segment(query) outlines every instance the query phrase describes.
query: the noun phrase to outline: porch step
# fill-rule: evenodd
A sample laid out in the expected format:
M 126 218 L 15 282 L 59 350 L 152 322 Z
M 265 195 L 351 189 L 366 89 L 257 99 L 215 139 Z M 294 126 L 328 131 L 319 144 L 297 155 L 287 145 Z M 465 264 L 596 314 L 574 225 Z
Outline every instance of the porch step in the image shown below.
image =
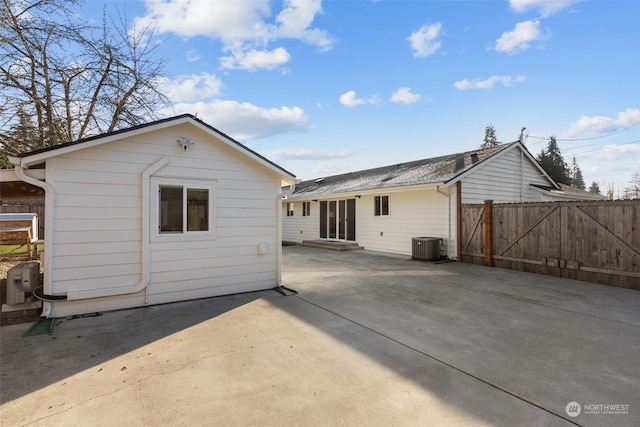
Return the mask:
M 319 248 L 333 250 L 338 251 L 342 251 L 363 250 L 364 248 L 353 242 L 330 241 L 328 240 L 306 240 L 299 244 L 303 246 Z

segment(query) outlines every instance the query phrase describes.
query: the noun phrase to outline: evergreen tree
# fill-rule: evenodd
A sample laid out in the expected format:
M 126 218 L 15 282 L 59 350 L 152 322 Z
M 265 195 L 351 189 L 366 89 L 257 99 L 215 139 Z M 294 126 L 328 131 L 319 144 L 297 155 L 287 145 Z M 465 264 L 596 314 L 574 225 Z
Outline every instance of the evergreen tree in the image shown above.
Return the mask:
M 497 145 L 498 145 L 498 143 L 494 126 L 490 124 L 488 124 L 485 129 L 485 135 L 483 140 L 483 144 L 481 145 L 481 149 L 485 149 L 493 147 Z
M 39 137 L 38 130 L 28 114 L 21 108 L 20 108 L 17 114 L 17 121 L 11 125 L 8 131 L 4 132 L 0 132 L 0 145 L 2 149 L 0 153 L 0 169 L 14 168 L 8 159 L 8 153 L 14 154 L 27 151 L 30 151 L 39 147 Z
M 538 161 L 545 170 L 556 182 L 568 185 L 572 185 L 572 180 L 569 168 L 564 159 L 561 153 L 555 136 L 551 136 L 546 149 L 543 149 L 537 158 Z
M 598 184 L 596 181 L 592 181 L 588 191 L 589 193 L 601 195 L 601 192 Z
M 586 189 L 586 185 L 583 178 L 581 170 L 579 167 L 575 157 L 573 157 L 571 169 L 571 185 L 578 188 L 585 190 Z

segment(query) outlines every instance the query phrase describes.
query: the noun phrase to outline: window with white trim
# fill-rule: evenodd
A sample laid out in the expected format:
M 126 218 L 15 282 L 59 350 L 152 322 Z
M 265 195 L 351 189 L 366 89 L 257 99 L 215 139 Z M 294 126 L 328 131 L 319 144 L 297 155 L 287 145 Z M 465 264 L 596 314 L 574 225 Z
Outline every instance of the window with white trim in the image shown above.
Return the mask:
M 374 196 L 374 216 L 389 216 L 389 196 Z
M 287 205 L 287 216 L 294 216 L 294 202 L 288 202 Z
M 303 217 L 307 217 L 310 216 L 310 202 L 306 201 L 308 202 L 302 202 L 302 206 L 303 210 L 302 213 Z
M 187 236 L 210 235 L 213 231 L 213 184 L 209 182 L 190 181 L 177 179 L 155 179 L 154 182 L 158 193 L 157 203 L 154 215 L 156 220 L 157 236 L 168 236 L 172 235 Z

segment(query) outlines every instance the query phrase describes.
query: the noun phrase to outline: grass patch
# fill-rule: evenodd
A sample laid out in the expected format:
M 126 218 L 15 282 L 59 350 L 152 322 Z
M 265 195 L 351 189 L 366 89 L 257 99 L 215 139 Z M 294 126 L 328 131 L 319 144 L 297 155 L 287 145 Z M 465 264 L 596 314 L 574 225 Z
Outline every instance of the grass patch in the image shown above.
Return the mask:
M 27 255 L 27 244 L 23 245 L 0 245 L 0 256 L 22 256 Z M 44 250 L 44 245 L 39 243 L 38 248 L 38 254 Z

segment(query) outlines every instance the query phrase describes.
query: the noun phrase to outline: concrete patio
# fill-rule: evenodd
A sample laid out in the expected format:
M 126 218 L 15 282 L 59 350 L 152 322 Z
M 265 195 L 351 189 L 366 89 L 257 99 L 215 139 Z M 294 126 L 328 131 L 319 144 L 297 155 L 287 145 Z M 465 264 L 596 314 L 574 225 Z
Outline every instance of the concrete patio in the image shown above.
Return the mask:
M 3 425 L 83 426 L 90 425 L 353 425 L 374 426 L 443 425 L 552 426 L 557 425 L 640 426 L 640 292 L 544 276 L 459 263 L 428 263 L 365 251 L 339 252 L 289 245 L 284 250 L 284 284 L 300 293 L 293 297 L 269 291 L 149 307 L 70 319 L 57 319 L 53 334 L 22 338 L 30 324 L 1 327 L 0 382 L 0 419 Z

